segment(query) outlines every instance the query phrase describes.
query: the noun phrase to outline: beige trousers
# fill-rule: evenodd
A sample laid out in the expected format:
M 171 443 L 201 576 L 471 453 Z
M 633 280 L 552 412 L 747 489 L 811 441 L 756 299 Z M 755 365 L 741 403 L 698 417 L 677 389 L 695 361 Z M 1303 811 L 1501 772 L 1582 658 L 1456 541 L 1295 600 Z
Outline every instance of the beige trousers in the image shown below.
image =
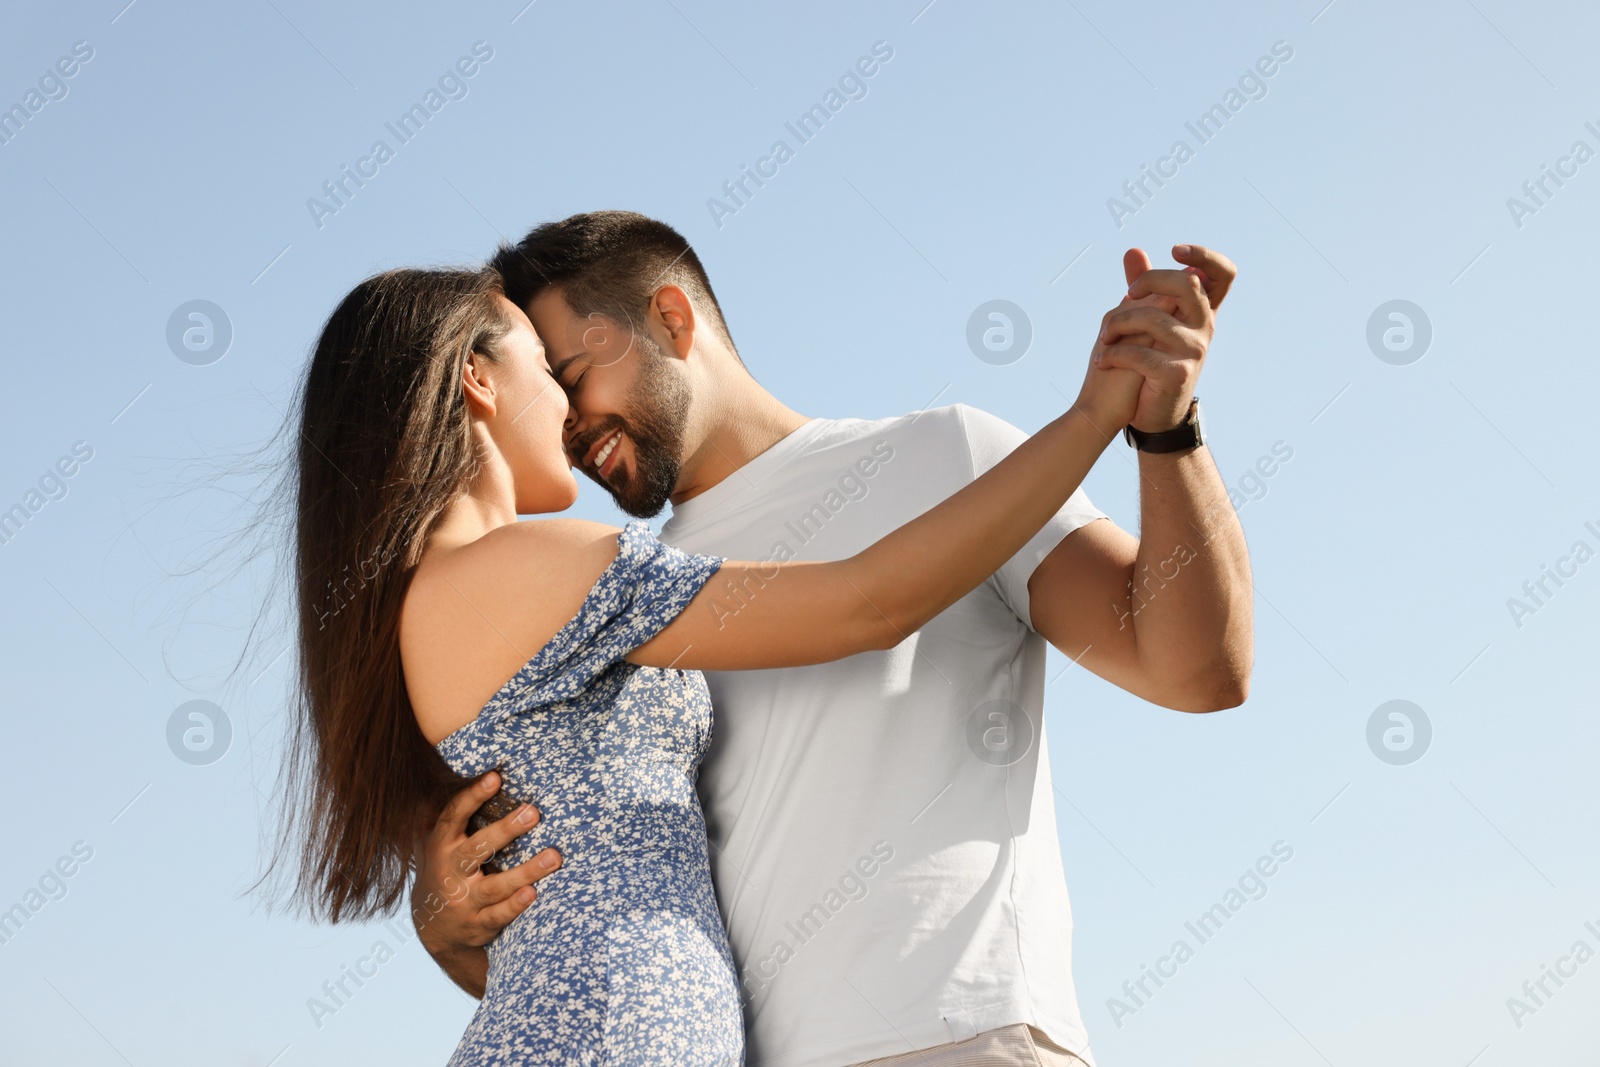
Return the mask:
M 1015 1024 L 981 1033 L 962 1041 L 945 1044 L 913 1052 L 862 1062 L 853 1067 L 1086 1067 L 1085 1060 L 1053 1043 L 1042 1031 L 1026 1024 Z

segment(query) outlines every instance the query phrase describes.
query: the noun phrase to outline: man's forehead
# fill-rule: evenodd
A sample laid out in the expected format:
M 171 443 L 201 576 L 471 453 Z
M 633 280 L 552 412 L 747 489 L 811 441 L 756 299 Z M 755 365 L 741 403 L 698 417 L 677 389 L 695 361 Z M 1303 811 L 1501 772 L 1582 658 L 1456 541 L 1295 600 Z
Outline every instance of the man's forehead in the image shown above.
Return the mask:
M 530 299 L 524 309 L 530 319 L 541 318 L 554 320 L 570 318 L 573 314 L 564 294 L 559 287 L 549 286 L 541 290 Z
M 575 317 L 559 289 L 552 287 L 543 290 L 528 302 L 525 311 L 551 358 L 570 353 L 582 347 L 582 328 L 574 328 Z
M 550 352 L 564 354 L 605 349 L 628 341 L 632 331 L 625 329 L 605 313 L 597 311 L 580 314 L 574 311 L 559 290 L 548 289 L 529 302 L 528 314 Z

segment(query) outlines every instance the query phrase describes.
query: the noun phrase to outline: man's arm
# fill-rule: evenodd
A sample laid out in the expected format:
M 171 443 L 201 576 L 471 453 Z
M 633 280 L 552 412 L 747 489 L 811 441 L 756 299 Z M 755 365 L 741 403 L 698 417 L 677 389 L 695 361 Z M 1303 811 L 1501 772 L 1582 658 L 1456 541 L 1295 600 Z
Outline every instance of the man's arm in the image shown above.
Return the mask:
M 1246 700 L 1253 653 L 1253 596 L 1247 548 L 1241 527 L 1209 450 L 1203 445 L 1187 452 L 1166 454 L 1137 453 L 1141 508 L 1138 540 L 1108 520 L 1088 523 L 1063 539 L 1034 570 L 1028 584 L 1032 623 L 1051 643 L 1092 672 L 1150 702 L 1183 711 L 1204 712 L 1237 706 Z M 1180 298 L 1173 318 L 1151 308 L 1124 307 L 1108 316 L 1103 339 L 1153 342 L 1153 346 L 1133 346 L 1127 359 L 1106 358 L 1108 366 L 1136 369 L 1146 377 L 1134 426 L 1154 432 L 1174 426 L 1187 409 L 1210 338 L 1212 311 L 1221 302 L 1237 273 L 1231 261 L 1204 248 L 1181 246 L 1174 255 L 1192 271 L 1150 271 L 1143 253 L 1133 249 L 1125 260 L 1131 297 L 1156 292 Z
M 483 946 L 537 899 L 532 884 L 561 866 L 561 855 L 554 849 L 546 849 L 511 870 L 487 875 L 480 868 L 499 849 L 538 825 L 540 813 L 526 804 L 470 836 L 466 832 L 468 818 L 500 789 L 500 775 L 491 771 L 453 797 L 416 853 L 417 870 L 411 896 L 413 921 L 423 947 L 458 986 L 475 997 L 482 998 L 487 980 L 487 956 Z
M 1089 523 L 1065 537 L 1035 568 L 1028 585 L 1033 627 L 1061 651 L 1100 677 L 1150 702 L 1181 711 L 1206 712 L 1237 706 L 1247 698 L 1253 643 L 1251 578 L 1243 533 L 1208 450 L 1203 446 L 1186 454 L 1141 455 L 1141 537 L 1137 539 L 1108 519 Z

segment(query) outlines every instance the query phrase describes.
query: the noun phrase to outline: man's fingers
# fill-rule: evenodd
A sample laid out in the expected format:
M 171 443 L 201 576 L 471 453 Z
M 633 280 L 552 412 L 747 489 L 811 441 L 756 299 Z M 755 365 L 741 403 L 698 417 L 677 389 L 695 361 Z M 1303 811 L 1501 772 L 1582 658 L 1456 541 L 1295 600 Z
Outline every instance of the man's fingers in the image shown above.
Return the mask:
M 486 826 L 465 840 L 457 849 L 458 868 L 464 873 L 476 869 L 509 843 L 537 826 L 541 818 L 540 811 L 530 804 L 524 804 L 500 819 Z
M 562 860 L 560 852 L 548 847 L 526 861 L 507 871 L 485 876 L 480 882 L 476 895 L 477 900 L 485 906 L 502 902 L 508 899 L 519 890 L 544 878 L 560 867 Z
M 485 908 L 479 913 L 477 922 L 484 928 L 483 944 L 491 939 L 533 903 L 538 894 L 532 887 L 521 887 L 505 900 Z
M 1126 281 L 1131 285 L 1141 274 L 1150 269 L 1151 263 L 1148 257 L 1141 248 L 1132 248 L 1125 252 L 1123 260 Z
M 497 772 L 489 771 L 475 782 L 458 792 L 445 806 L 438 817 L 433 832 L 434 836 L 442 833 L 451 839 L 465 836 L 467 822 L 471 815 L 487 801 L 500 788 L 500 778 Z
M 1143 273 L 1131 284 L 1128 295 L 1136 299 L 1154 293 L 1176 298 L 1179 306 L 1177 317 L 1187 325 L 1198 328 L 1205 324 L 1212 308 L 1206 293 L 1205 282 L 1194 273 L 1182 270 L 1154 269 Z
M 1212 309 L 1219 307 L 1237 276 L 1237 266 L 1224 255 L 1203 246 L 1179 244 L 1173 247 L 1173 258 L 1184 265 L 1196 268 L 1201 272 L 1203 285 Z
M 1198 274 L 1201 288 L 1211 308 L 1216 309 L 1227 295 L 1237 275 L 1237 267 L 1229 258 L 1205 246 L 1185 244 L 1173 245 L 1173 258 L 1191 270 L 1159 273 L 1180 274 L 1191 272 Z M 1144 295 L 1142 291 L 1134 288 L 1141 277 L 1150 273 L 1150 260 L 1142 249 L 1134 248 L 1126 250 L 1123 260 L 1125 275 L 1133 295 Z

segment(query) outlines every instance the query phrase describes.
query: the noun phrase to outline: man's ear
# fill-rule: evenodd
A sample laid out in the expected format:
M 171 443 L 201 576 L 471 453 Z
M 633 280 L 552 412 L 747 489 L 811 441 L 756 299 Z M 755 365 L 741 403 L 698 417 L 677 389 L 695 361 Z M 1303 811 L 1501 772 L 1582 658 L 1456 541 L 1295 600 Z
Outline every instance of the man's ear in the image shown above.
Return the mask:
M 652 298 L 650 308 L 652 320 L 664 331 L 670 342 L 669 347 L 678 358 L 686 360 L 692 347 L 697 323 L 694 308 L 687 293 L 679 286 L 668 284 L 657 289 Z
M 494 383 L 488 371 L 490 364 L 489 360 L 477 351 L 471 351 L 464 362 L 462 375 L 463 393 L 470 412 L 492 418 L 496 412 L 496 393 Z

